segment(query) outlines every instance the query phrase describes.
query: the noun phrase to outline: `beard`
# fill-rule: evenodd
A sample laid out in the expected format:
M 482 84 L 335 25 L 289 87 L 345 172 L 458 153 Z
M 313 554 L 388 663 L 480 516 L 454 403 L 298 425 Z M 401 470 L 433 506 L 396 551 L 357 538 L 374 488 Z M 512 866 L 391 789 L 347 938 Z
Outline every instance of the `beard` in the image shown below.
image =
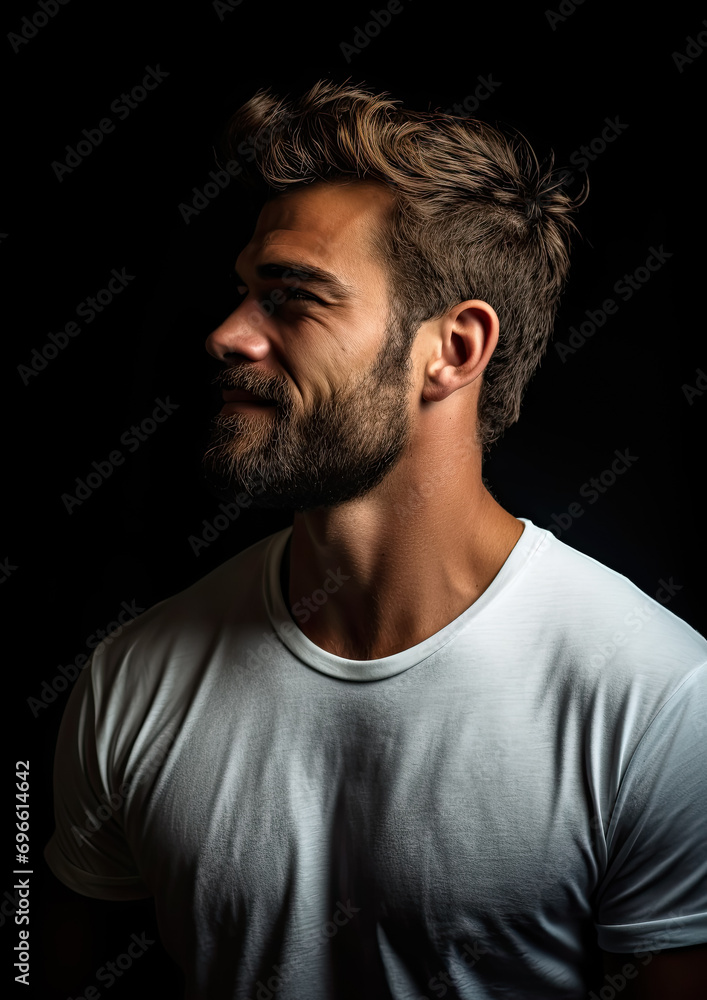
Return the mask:
M 410 434 L 409 397 L 412 371 L 411 354 L 412 338 L 403 334 L 402 325 L 391 319 L 387 328 L 383 347 L 371 368 L 348 378 L 346 382 L 308 412 L 297 412 L 287 379 L 253 370 L 251 365 L 228 367 L 214 380 L 224 388 L 240 388 L 276 403 L 265 412 L 244 411 L 215 417 L 202 467 L 207 483 L 220 498 L 232 502 L 238 494 L 246 494 L 255 507 L 303 511 L 321 507 L 331 507 L 363 497 L 381 483 L 399 459 Z

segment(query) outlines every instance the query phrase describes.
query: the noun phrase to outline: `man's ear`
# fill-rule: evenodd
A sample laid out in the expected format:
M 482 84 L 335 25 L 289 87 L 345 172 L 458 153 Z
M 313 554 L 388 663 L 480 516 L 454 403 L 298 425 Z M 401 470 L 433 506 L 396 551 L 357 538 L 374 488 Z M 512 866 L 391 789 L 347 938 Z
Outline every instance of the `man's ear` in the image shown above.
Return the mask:
M 426 366 L 422 399 L 430 402 L 443 400 L 454 391 L 471 383 L 481 375 L 496 348 L 499 334 L 499 320 L 495 311 L 487 302 L 480 300 L 468 300 L 455 306 L 444 316 L 433 322 L 433 353 Z

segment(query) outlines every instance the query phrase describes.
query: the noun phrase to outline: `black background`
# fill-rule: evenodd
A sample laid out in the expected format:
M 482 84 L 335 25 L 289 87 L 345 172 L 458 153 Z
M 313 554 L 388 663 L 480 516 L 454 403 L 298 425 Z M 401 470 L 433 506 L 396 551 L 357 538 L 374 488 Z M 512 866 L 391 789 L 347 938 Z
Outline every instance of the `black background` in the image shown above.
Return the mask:
M 291 516 L 249 510 L 197 556 L 188 542 L 220 511 L 201 481 L 199 463 L 210 418 L 220 406 L 203 340 L 229 312 L 227 274 L 253 226 L 253 209 L 233 184 L 187 223 L 180 212 L 215 169 L 212 146 L 227 115 L 262 85 L 289 92 L 323 77 L 369 84 L 418 109 L 446 109 L 474 94 L 480 75 L 495 82 L 475 116 L 523 132 L 542 158 L 553 148 L 559 165 L 600 135 L 609 118 L 626 126 L 589 167 L 591 195 L 581 210 L 571 276 L 554 331 L 559 344 L 610 296 L 620 308 L 564 362 L 552 347 L 526 394 L 520 422 L 508 432 L 484 468 L 491 490 L 509 511 L 545 527 L 579 501 L 585 512 L 561 533 L 562 540 L 624 574 L 651 596 L 672 577 L 671 611 L 707 632 L 701 581 L 702 529 L 698 505 L 707 397 L 690 391 L 707 367 L 703 310 L 703 117 L 707 53 L 677 65 L 675 58 L 707 25 L 690 5 L 673 4 L 656 18 L 644 6 L 618 10 L 596 2 L 563 3 L 564 20 L 548 18 L 544 3 L 458 10 L 450 1 L 405 0 L 390 24 L 347 62 L 341 48 L 370 20 L 371 3 L 279 6 L 247 0 L 220 14 L 210 2 L 101 5 L 70 0 L 25 42 L 5 45 L 4 201 L 0 253 L 9 318 L 5 325 L 6 524 L 2 597 L 6 613 L 5 782 L 11 824 L 15 761 L 30 759 L 32 815 L 31 990 L 14 985 L 11 952 L 18 939 L 9 904 L 2 910 L 0 976 L 23 996 L 75 998 L 92 984 L 111 998 L 181 994 L 181 975 L 157 942 L 108 991 L 95 981 L 96 969 L 125 951 L 132 932 L 157 938 L 152 903 L 100 903 L 78 896 L 56 881 L 40 855 L 52 831 L 51 774 L 54 744 L 68 690 L 49 701 L 46 687 L 87 648 L 86 637 L 115 619 L 123 601 L 147 607 L 189 585 L 225 559 L 290 522 Z M 85 501 L 68 511 L 62 497 L 118 447 L 126 459 Z M 123 268 L 134 278 L 91 324 L 77 318 L 76 308 Z M 107 116 L 116 128 L 61 181 L 52 166 Z M 109 105 L 158 65 L 169 76 L 121 122 Z M 617 448 L 638 458 L 593 505 L 581 499 L 580 486 L 610 467 Z M 179 406 L 133 454 L 120 441 L 122 433 L 150 416 L 159 397 Z M 643 266 L 653 246 L 673 255 L 625 302 L 612 290 L 617 280 Z M 36 374 L 22 378 L 22 366 L 72 319 L 81 332 Z M 18 33 L 38 2 L 5 6 L 4 34 Z M 0 893 L 12 890 L 11 837 L 0 870 Z

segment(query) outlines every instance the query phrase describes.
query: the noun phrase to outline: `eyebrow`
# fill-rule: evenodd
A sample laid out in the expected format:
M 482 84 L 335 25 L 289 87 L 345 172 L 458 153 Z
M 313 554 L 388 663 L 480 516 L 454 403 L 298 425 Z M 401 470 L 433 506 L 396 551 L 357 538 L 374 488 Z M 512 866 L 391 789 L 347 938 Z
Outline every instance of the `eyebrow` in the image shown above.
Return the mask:
M 262 264 L 256 267 L 256 274 L 263 279 L 294 279 L 299 282 L 304 282 L 319 287 L 336 300 L 342 300 L 353 296 L 354 289 L 332 273 L 313 265 L 292 261 L 275 261 L 266 264 Z M 235 271 L 236 280 L 240 283 L 246 285 L 239 273 Z

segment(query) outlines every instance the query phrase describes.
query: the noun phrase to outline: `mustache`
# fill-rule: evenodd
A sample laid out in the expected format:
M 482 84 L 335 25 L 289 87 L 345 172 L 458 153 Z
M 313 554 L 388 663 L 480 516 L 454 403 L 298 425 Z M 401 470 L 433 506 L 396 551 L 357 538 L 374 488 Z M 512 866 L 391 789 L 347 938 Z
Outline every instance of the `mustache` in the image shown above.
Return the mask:
M 234 366 L 219 371 L 212 381 L 220 390 L 237 389 L 249 392 L 265 400 L 271 400 L 275 402 L 286 402 L 289 398 L 285 379 L 274 376 L 270 376 L 246 366 Z

